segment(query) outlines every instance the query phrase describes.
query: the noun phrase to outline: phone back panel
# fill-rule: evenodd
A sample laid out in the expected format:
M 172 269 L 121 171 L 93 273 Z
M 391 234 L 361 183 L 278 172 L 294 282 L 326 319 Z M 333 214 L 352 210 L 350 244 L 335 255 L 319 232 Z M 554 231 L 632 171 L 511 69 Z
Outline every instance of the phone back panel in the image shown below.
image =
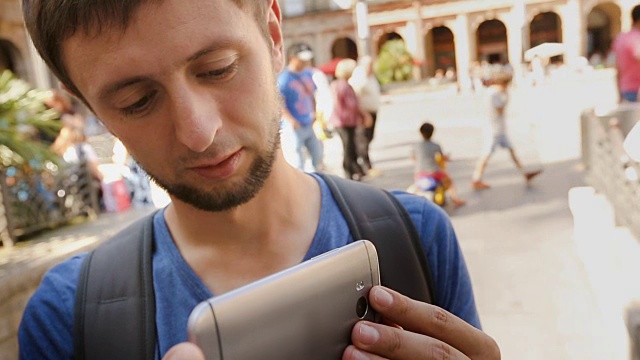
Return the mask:
M 189 319 L 188 329 L 190 340 L 198 345 L 205 353 L 207 359 L 300 359 L 321 360 L 340 359 L 344 350 L 350 343 L 351 331 L 356 322 L 362 319 L 377 321 L 376 316 L 371 308 L 363 315 L 363 302 L 372 286 L 380 284 L 377 252 L 372 243 L 364 239 L 316 257 L 291 268 L 202 303 L 194 309 Z

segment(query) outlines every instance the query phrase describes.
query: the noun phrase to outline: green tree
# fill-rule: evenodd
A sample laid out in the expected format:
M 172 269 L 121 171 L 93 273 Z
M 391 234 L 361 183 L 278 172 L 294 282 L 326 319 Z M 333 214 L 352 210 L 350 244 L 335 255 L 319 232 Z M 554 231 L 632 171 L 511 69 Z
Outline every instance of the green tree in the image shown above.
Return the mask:
M 400 39 L 394 39 L 384 43 L 378 56 L 378 58 L 374 66 L 374 72 L 381 84 L 387 84 L 393 82 L 406 81 L 412 79 L 413 63 L 413 58 L 406 48 L 404 41 Z
M 0 75 L 0 166 L 6 167 L 11 166 L 26 166 L 47 161 L 58 162 L 58 157 L 51 152 L 46 145 L 36 139 L 36 134 L 40 132 L 55 136 L 60 127 L 59 122 L 54 120 L 59 116 L 55 111 L 44 106 L 44 100 L 52 95 L 50 91 L 31 88 L 28 83 L 18 78 L 9 70 L 5 70 Z

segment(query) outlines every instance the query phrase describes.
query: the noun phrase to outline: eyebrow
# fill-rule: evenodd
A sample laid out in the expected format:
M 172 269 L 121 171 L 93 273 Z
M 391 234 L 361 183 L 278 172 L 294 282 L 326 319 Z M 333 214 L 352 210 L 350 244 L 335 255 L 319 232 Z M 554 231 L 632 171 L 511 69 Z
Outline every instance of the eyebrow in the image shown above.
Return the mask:
M 239 42 L 237 40 L 227 39 L 219 39 L 213 44 L 199 51 L 187 59 L 187 62 L 191 62 L 195 61 L 204 56 L 210 53 L 227 49 L 235 45 L 237 46 Z
M 148 79 L 148 77 L 142 76 L 136 76 L 138 77 L 128 78 L 108 85 L 104 90 L 100 92 L 99 98 L 105 99 L 125 88 L 144 81 Z M 193 62 L 213 52 L 219 51 L 230 47 L 237 42 L 230 39 L 224 39 L 218 41 L 214 44 L 207 47 L 197 52 L 193 55 L 186 59 L 186 63 Z
M 125 88 L 144 81 L 147 78 L 143 76 L 138 77 L 130 78 L 120 81 L 114 83 L 107 86 L 104 90 L 100 92 L 99 99 L 105 99 L 111 96 L 121 90 Z

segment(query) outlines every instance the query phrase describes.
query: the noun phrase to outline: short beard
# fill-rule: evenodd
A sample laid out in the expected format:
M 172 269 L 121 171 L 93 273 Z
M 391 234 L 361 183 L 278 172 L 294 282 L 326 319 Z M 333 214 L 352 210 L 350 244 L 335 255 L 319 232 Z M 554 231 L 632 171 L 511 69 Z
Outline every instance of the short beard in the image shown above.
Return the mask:
M 277 152 L 281 147 L 279 125 L 280 114 L 275 118 L 269 120 L 273 122 L 275 128 L 272 128 L 271 141 L 269 141 L 267 149 L 258 155 L 251 165 L 247 176 L 238 184 L 233 184 L 221 191 L 209 191 L 200 189 L 192 186 L 181 184 L 170 184 L 162 181 L 155 176 L 149 173 L 149 177 L 168 193 L 180 200 L 198 209 L 211 212 L 220 212 L 230 210 L 248 202 L 255 197 L 262 188 L 266 180 L 269 176 L 273 168 Z

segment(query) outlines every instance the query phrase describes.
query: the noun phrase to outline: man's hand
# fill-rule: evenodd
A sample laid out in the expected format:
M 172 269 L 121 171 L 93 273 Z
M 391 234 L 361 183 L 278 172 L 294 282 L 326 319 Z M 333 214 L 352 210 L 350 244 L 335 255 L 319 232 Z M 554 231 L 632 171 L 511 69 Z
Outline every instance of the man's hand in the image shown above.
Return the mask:
M 379 286 L 373 288 L 369 296 L 370 305 L 381 315 L 386 324 L 398 324 L 393 325 L 378 324 L 362 321 L 355 325 L 352 334 L 352 344 L 344 351 L 343 360 L 386 359 L 454 359 L 495 360 L 500 359 L 500 351 L 495 341 L 489 336 L 457 317 L 435 306 L 413 300 L 391 290 Z
M 169 349 L 167 353 L 163 358 L 163 360 L 205 360 L 205 356 L 201 351 L 196 345 L 191 343 L 185 342 L 176 345 Z

